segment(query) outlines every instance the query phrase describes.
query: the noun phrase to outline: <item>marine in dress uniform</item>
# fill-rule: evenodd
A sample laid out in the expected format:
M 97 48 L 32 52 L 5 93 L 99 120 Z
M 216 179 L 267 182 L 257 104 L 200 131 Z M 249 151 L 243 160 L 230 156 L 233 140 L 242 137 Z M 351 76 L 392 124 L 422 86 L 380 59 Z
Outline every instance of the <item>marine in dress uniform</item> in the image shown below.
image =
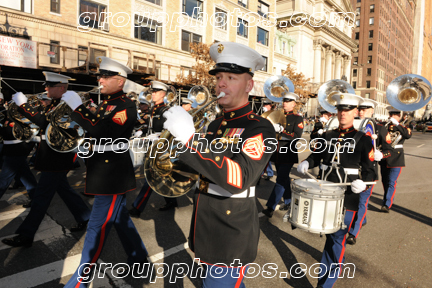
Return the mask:
M 200 183 L 194 195 L 194 207 L 189 238 L 189 247 L 202 262 L 208 265 L 207 275 L 203 283 L 203 287 L 244 287 L 243 276 L 247 268 L 246 264 L 253 262 L 256 257 L 259 237 L 259 220 L 255 200 L 255 185 L 268 162 L 271 154 L 266 152 L 266 139 L 275 139 L 275 132 L 270 122 L 254 113 L 248 102 L 248 95 L 253 86 L 252 74 L 264 66 L 263 57 L 254 50 L 244 45 L 230 42 L 220 42 L 210 46 L 210 54 L 217 66 L 208 73 L 216 76 L 216 94 L 225 93 L 224 97 L 219 99 L 218 103 L 223 109 L 223 114 L 209 124 L 205 138 L 201 138 L 195 132 L 192 116 L 178 106 L 170 109 L 164 115 L 167 119 L 164 126 L 179 141 L 187 147 L 178 159 L 201 173 Z M 222 273 L 217 273 L 216 269 L 221 269 Z
M 355 218 L 359 205 L 359 193 L 364 193 L 368 188 L 364 182 L 375 180 L 374 159 L 374 150 L 371 137 L 357 131 L 353 126 L 354 118 L 358 112 L 357 107 L 362 98 L 354 94 L 342 93 L 331 96 L 335 100 L 338 111 L 339 128 L 325 132 L 322 138 L 328 141 L 335 139 L 345 146 L 345 150 L 339 154 L 339 159 L 334 159 L 340 161 L 340 169 L 333 169 L 326 180 L 337 183 L 347 177 L 347 182 L 352 182 L 345 192 L 344 203 L 346 209 L 344 222 L 347 227 L 332 234 L 326 234 L 326 241 L 321 261 L 318 287 L 328 288 L 333 286 L 339 275 L 340 271 L 338 263 L 343 263 L 346 243 L 346 235 L 350 229 Z M 323 162 L 324 173 L 328 173 L 328 169 L 332 166 L 331 160 L 334 155 L 334 145 L 328 145 L 326 146 L 322 143 L 326 148 L 321 151 L 315 151 L 305 160 L 298 165 L 298 172 L 305 174 L 309 167 L 314 167 Z M 336 170 L 340 170 L 341 180 L 337 175 Z M 354 148 L 351 139 L 356 140 Z M 352 147 L 346 147 L 350 142 Z
M 274 125 L 276 132 L 281 133 L 281 138 L 279 141 L 278 149 L 272 156 L 271 160 L 275 162 L 277 174 L 276 183 L 266 204 L 267 208 L 261 212 L 268 217 L 272 217 L 273 212 L 283 195 L 284 201 L 284 208 L 287 208 L 291 202 L 291 181 L 289 176 L 291 169 L 295 163 L 298 163 L 298 157 L 296 145 L 296 139 L 301 138 L 304 126 L 303 117 L 293 112 L 293 110 L 299 98 L 297 94 L 288 91 L 283 97 L 283 102 L 284 114 L 286 118 L 286 126 L 284 127 L 278 123 Z
M 139 130 L 135 132 L 135 137 L 140 137 L 143 135 L 147 135 L 149 127 L 150 117 L 149 112 L 149 108 L 151 104 L 150 102 L 146 100 L 144 96 L 139 96 L 138 99 L 139 106 L 139 110 L 138 112 L 139 118 L 137 121 L 136 126 L 141 128 Z
M 34 169 L 41 171 L 41 175 L 33 197 L 30 211 L 26 218 L 16 231 L 18 236 L 2 240 L 3 243 L 12 246 L 31 246 L 36 232 L 43 219 L 55 192 L 57 192 L 73 215 L 78 224 L 70 229 L 72 231 L 79 231 L 85 229 L 88 220 L 90 215 L 90 210 L 82 199 L 70 185 L 67 179 L 67 174 L 73 167 L 76 154 L 72 152 L 66 153 L 60 153 L 50 148 L 47 143 L 45 137 L 45 131 L 49 123 L 46 117 L 46 113 L 53 110 L 60 102 L 61 96 L 67 89 L 69 77 L 64 75 L 50 72 L 43 72 L 46 78 L 45 87 L 49 97 L 53 99 L 50 105 L 41 111 L 27 103 L 27 97 L 20 92 L 13 95 L 12 100 L 19 106 L 18 112 L 40 127 L 41 141 L 37 150 L 37 155 Z
M 63 95 L 63 99 L 74 111 L 71 116 L 73 120 L 83 127 L 96 144 L 92 145 L 93 154 L 87 158 L 87 172 L 85 193 L 95 195 L 93 207 L 87 229 L 80 265 L 65 287 L 87 287 L 86 277 L 92 274 L 83 272 L 97 262 L 110 230 L 114 226 L 124 249 L 128 257 L 128 263 L 132 268 L 134 263 L 148 263 L 147 258 L 148 254 L 143 242 L 130 217 L 126 208 L 126 193 L 136 188 L 134 168 L 129 153 L 119 145 L 112 144 L 115 142 L 120 143 L 124 139 L 127 144 L 136 121 L 137 110 L 135 103 L 126 96 L 122 89 L 125 83 L 128 74 L 132 73 L 131 69 L 116 61 L 106 57 L 96 57 L 99 64 L 99 81 L 102 86 L 101 92 L 104 96 L 104 100 L 99 106 L 96 114 L 92 114 L 82 103 L 81 98 L 74 91 L 68 91 Z M 105 143 L 100 143 L 103 138 Z
M 360 230 L 366 223 L 366 216 L 368 209 L 368 204 L 369 200 L 374 188 L 374 185 L 371 185 L 369 189 L 364 192 L 360 193 L 359 201 L 359 205 L 355 220 L 352 225 L 347 238 L 347 244 L 353 245 L 356 244 L 356 238 L 358 237 Z M 374 141 L 375 141 L 374 150 L 374 161 L 375 174 L 376 176 L 374 180 L 378 180 L 378 163 L 383 157 L 383 153 L 376 148 L 380 146 L 382 151 L 387 151 L 392 148 L 390 147 L 391 142 L 389 133 L 381 123 L 374 122 L 375 124 L 374 130 L 377 137 Z M 360 119 L 372 118 L 374 113 L 374 109 L 378 104 L 378 102 L 370 99 L 362 99 L 358 107 L 359 111 L 359 115 Z
M 405 165 L 404 152 L 403 145 L 406 139 L 410 139 L 412 136 L 412 130 L 399 123 L 401 116 L 401 111 L 400 111 L 390 106 L 387 109 L 390 117 L 389 121 L 389 125 L 386 126 L 389 133 L 395 133 L 399 132 L 402 137 L 400 141 L 396 144 L 394 148 L 384 152 L 383 159 L 380 163 L 382 180 L 384 191 L 384 195 L 381 210 L 383 212 L 388 213 L 393 203 L 396 190 L 397 181 L 403 168 Z
M 274 176 L 274 173 L 271 162 L 270 160 L 264 171 L 267 175 L 263 178 L 268 181 L 269 180 Z M 263 106 L 262 110 L 262 114 L 264 113 L 272 110 L 272 101 L 268 99 L 264 99 L 262 102 Z
M 163 116 L 163 114 L 168 108 L 164 102 L 164 98 L 170 86 L 158 81 L 151 81 L 152 97 L 152 101 L 154 105 L 150 110 L 150 130 L 152 134 L 162 132 L 165 119 Z M 146 180 L 145 180 L 143 185 L 139 193 L 133 203 L 133 207 L 129 211 L 130 215 L 137 218 L 140 217 L 141 212 L 144 210 L 149 200 L 153 190 L 150 186 Z M 161 211 L 164 211 L 173 209 L 178 206 L 176 198 L 164 197 L 166 204 L 158 209 Z
M 329 120 L 332 115 L 332 114 L 324 109 L 325 108 L 320 107 L 319 110 L 319 112 L 321 116 L 318 122 L 316 122 L 310 136 L 310 139 L 313 140 L 313 139 L 321 137 L 322 133 L 324 132 L 323 130 L 325 126 Z

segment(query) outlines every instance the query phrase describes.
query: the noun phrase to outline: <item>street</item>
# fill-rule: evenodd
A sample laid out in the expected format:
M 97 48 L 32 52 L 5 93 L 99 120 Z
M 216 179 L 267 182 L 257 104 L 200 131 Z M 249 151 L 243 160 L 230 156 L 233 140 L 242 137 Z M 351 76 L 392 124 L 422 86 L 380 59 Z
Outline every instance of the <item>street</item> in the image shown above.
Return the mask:
M 366 226 L 362 229 L 355 245 L 346 247 L 345 262 L 353 264 L 336 283 L 335 287 L 430 287 L 432 282 L 432 193 L 430 188 L 432 184 L 432 134 L 413 131 L 413 137 L 404 143 L 406 167 L 402 169 L 398 182 L 394 203 L 389 214 L 380 212 L 383 190 L 381 182 L 376 183 L 370 200 Z M 93 287 L 143 287 L 148 285 L 152 287 L 200 287 L 199 271 L 194 263 L 194 254 L 188 249 L 187 242 L 192 211 L 192 191 L 178 199 L 179 207 L 174 210 L 162 212 L 157 209 L 164 204 L 164 198 L 153 192 L 146 209 L 139 219 L 132 218 L 159 273 L 149 285 L 145 280 L 128 277 L 117 279 L 109 268 L 94 276 Z M 12 248 L 0 242 L 0 287 L 62 287 L 74 273 L 80 261 L 85 232 L 71 232 L 67 229 L 74 225 L 74 219 L 60 198 L 56 194 L 31 248 Z M 260 224 L 261 230 L 258 257 L 250 267 L 244 283 L 248 287 L 317 287 L 316 269 L 320 261 L 326 237 L 291 228 L 291 224 L 281 221 L 285 211 L 276 210 L 272 218 L 268 218 L 260 213 Z M 26 191 L 21 188 L 17 190 L 8 190 L 0 201 L 0 239 L 11 237 L 30 210 L 20 206 L 27 200 Z M 127 262 L 116 232 L 112 229 L 100 256 L 99 267 L 108 267 Z M 262 180 L 257 189 L 257 211 L 263 210 L 274 185 L 275 176 L 269 181 Z M 69 172 L 69 182 L 79 193 L 84 191 L 85 165 L 81 161 L 81 168 Z M 127 194 L 129 209 L 144 181 L 143 169 L 139 167 L 136 171 L 138 189 Z M 295 165 L 291 172 L 292 178 L 305 178 L 297 173 Z M 81 196 L 91 206 L 94 198 Z M 302 152 L 300 156 L 300 161 L 307 157 L 310 152 Z M 106 272 L 104 278 L 99 278 L 102 272 Z M 308 133 L 303 137 L 309 139 Z

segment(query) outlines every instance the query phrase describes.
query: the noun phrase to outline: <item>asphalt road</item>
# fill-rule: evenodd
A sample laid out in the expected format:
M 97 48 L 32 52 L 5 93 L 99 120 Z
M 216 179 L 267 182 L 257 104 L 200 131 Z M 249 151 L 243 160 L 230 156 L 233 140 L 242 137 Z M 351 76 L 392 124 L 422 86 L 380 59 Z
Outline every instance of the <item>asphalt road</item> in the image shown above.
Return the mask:
M 383 194 L 381 182 L 376 185 L 370 200 L 367 224 L 360 233 L 357 244 L 346 248 L 346 263 L 351 263 L 351 271 L 345 270 L 345 276 L 337 281 L 335 287 L 432 287 L 432 188 L 432 144 L 432 133 L 421 134 L 415 131 L 413 137 L 405 143 L 406 165 L 399 178 L 394 204 L 389 214 L 379 212 Z M 31 248 L 11 248 L 0 243 L 0 287 L 63 287 L 78 266 L 85 233 L 81 232 L 72 233 L 68 230 L 75 222 L 64 204 L 56 194 Z M 111 269 L 106 269 L 106 277 L 100 278 L 95 274 L 94 287 L 200 287 L 200 270 L 193 264 L 194 254 L 186 247 L 192 209 L 191 193 L 178 199 L 179 207 L 171 211 L 161 212 L 157 209 L 165 203 L 161 196 L 153 194 L 146 209 L 139 219 L 133 220 L 159 272 L 149 285 L 145 280 L 129 277 L 117 279 Z M 291 225 L 282 221 L 284 211 L 276 211 L 271 219 L 260 215 L 261 231 L 258 256 L 244 282 L 247 287 L 316 287 L 317 281 L 314 269 L 320 261 L 325 241 L 325 237 L 298 229 L 292 230 Z M 23 189 L 7 191 L 0 201 L 0 239 L 14 235 L 14 231 L 23 220 L 28 211 L 20 206 L 26 201 L 26 193 Z M 100 258 L 100 266 L 126 262 L 126 257 L 114 228 L 109 236 Z M 263 209 L 274 185 L 275 177 L 268 181 L 262 180 L 257 189 L 257 202 L 258 212 Z M 83 167 L 70 172 L 69 179 L 79 193 L 84 190 L 84 171 Z M 142 170 L 137 169 L 137 187 L 141 187 L 143 180 Z M 129 208 L 139 190 L 127 194 Z M 292 178 L 301 178 L 295 171 L 296 165 L 292 171 Z M 91 206 L 94 198 L 82 197 Z M 308 152 L 300 153 L 301 160 L 307 156 Z

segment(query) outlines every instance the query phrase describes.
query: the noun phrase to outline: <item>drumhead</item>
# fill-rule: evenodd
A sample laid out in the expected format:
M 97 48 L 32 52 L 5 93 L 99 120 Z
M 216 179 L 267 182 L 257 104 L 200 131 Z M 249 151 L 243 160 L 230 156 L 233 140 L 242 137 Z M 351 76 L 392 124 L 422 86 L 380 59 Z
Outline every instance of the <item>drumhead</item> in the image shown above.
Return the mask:
M 319 180 L 318 181 L 313 179 L 297 179 L 293 181 L 293 190 L 297 190 L 308 193 L 319 193 L 325 195 L 336 195 L 343 194 L 345 190 L 345 186 L 322 186 L 319 184 L 333 184 L 335 183 L 329 181 Z

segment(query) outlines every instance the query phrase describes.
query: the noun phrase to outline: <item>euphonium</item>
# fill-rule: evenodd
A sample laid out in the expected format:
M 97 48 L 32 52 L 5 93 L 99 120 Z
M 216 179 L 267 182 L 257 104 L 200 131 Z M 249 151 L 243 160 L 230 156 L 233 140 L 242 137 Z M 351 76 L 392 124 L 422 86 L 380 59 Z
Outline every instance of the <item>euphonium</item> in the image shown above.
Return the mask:
M 197 172 L 188 166 L 178 161 L 178 150 L 184 146 L 175 141 L 170 131 L 164 130 L 160 136 L 159 140 L 155 141 L 149 149 L 145 157 L 144 170 L 144 174 L 148 183 L 155 192 L 166 197 L 178 197 L 184 195 L 194 187 L 199 176 Z M 217 98 L 210 99 L 211 95 L 207 88 L 202 86 L 194 86 L 190 91 L 187 98 L 194 101 L 192 107 L 197 108 L 188 112 L 194 117 L 195 132 L 201 132 L 206 125 L 207 121 L 211 121 L 207 117 L 210 112 L 208 108 L 218 99 L 226 95 L 222 92 Z
M 40 128 L 35 124 L 18 112 L 18 107 L 14 101 L 9 101 L 7 111 L 9 121 L 13 121 L 14 123 L 13 130 L 12 128 L 13 135 L 16 139 L 24 141 L 29 141 L 39 133 Z M 27 103 L 35 107 L 38 105 L 38 101 L 39 99 L 37 95 L 29 95 Z
M 47 127 L 45 134 L 47 143 L 50 148 L 58 152 L 63 153 L 74 151 L 85 139 L 85 130 L 75 122 L 71 120 L 72 109 L 62 100 L 56 107 L 55 109 L 47 113 L 47 118 L 50 123 Z M 78 92 L 78 95 L 81 97 L 83 104 L 91 100 L 90 95 L 91 92 L 95 92 L 103 86 L 100 86 L 88 92 Z

